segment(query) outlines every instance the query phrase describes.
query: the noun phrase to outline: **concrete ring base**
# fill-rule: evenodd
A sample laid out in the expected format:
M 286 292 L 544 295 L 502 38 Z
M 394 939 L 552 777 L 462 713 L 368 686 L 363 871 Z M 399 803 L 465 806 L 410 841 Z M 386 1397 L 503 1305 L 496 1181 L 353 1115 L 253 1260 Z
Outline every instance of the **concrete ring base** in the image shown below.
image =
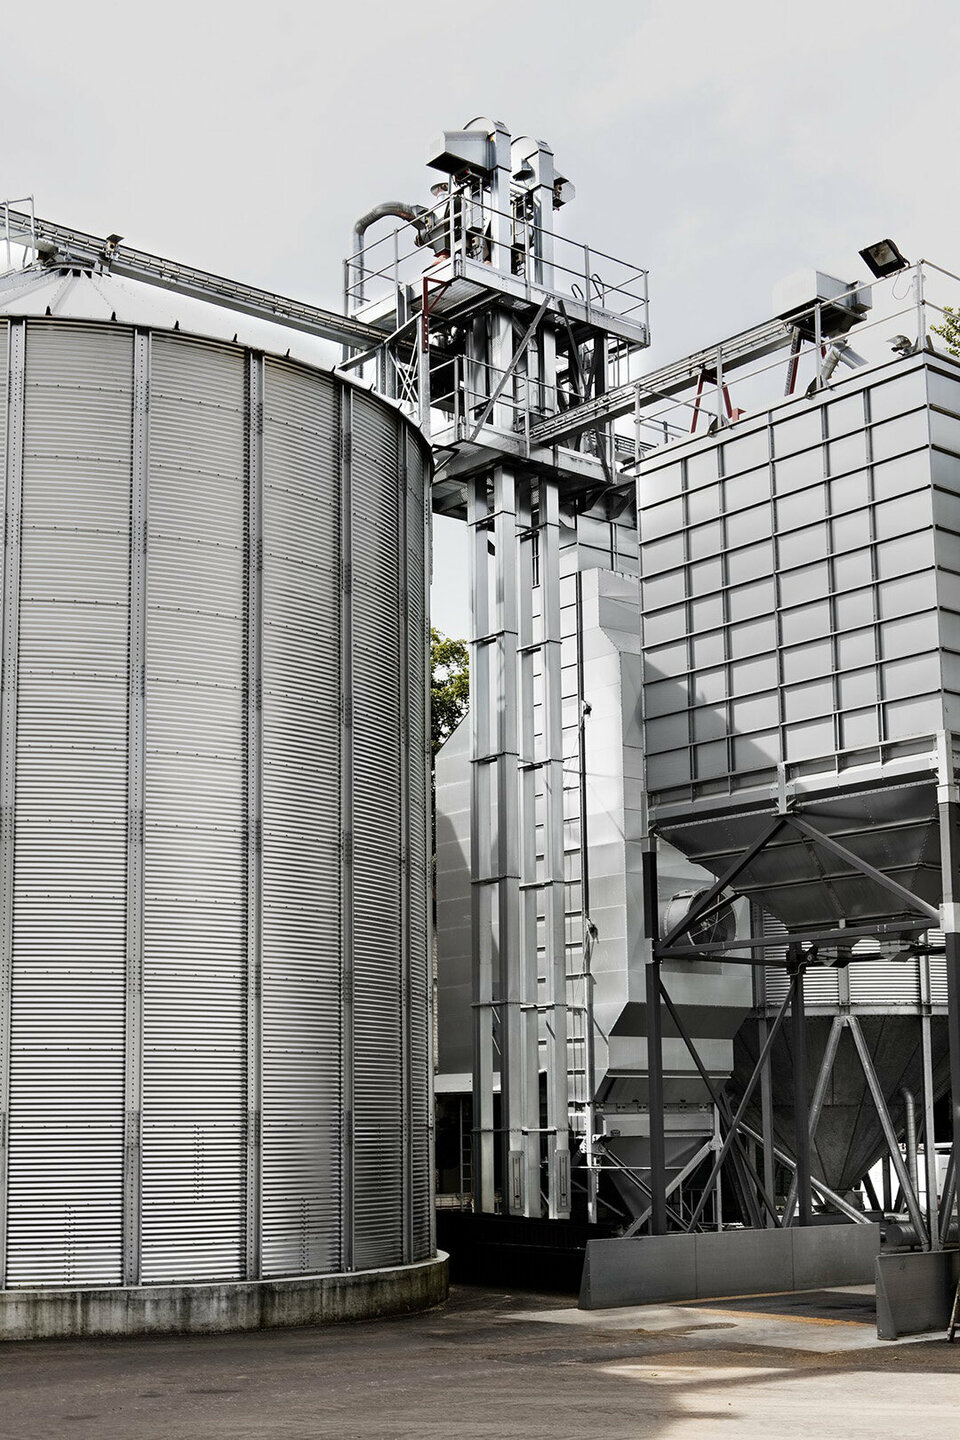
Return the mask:
M 373 1270 L 268 1280 L 158 1286 L 0 1290 L 0 1341 L 74 1337 L 217 1333 L 277 1327 L 333 1324 L 416 1312 L 441 1303 L 448 1294 L 448 1256 L 440 1251 L 435 1258 L 414 1264 Z

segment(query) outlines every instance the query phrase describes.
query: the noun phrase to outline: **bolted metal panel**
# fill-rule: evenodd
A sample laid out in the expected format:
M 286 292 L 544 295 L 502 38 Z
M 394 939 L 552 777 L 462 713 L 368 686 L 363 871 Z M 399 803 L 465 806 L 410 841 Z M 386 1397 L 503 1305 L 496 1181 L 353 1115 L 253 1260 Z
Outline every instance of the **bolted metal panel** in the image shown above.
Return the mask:
M 404 1194 L 402 1073 L 404 1057 L 403 976 L 401 922 L 405 876 L 401 798 L 396 781 L 401 769 L 401 735 L 408 717 L 401 714 L 399 622 L 401 600 L 399 555 L 396 540 L 398 516 L 398 427 L 394 417 L 366 396 L 356 395 L 353 404 L 352 459 L 352 606 L 353 838 L 352 851 L 354 980 L 353 985 L 354 1265 L 366 1269 L 393 1261 L 403 1253 Z
M 38 323 L 27 326 L 17 650 L 12 1009 L 10 1041 L 10 1144 L 7 1284 L 41 1283 L 107 1284 L 120 1281 L 123 1207 L 127 791 L 127 664 L 132 383 L 132 338 L 129 331 Z M 11 628 L 17 601 L 12 585 L 8 589 Z
M 655 804 L 756 788 L 775 781 L 781 765 L 788 777 L 854 763 L 871 763 L 881 745 L 897 745 L 942 729 L 944 680 L 938 653 L 944 621 L 935 566 L 943 563 L 945 513 L 957 488 L 956 467 L 931 450 L 931 413 L 928 407 L 924 357 L 893 378 L 884 370 L 719 431 L 668 447 L 646 460 L 638 484 L 646 673 L 645 702 L 649 781 Z
M 145 832 L 142 1278 L 148 1282 L 241 1277 L 245 1232 L 246 829 L 244 745 L 245 635 L 245 378 L 242 352 L 156 334 L 152 357 L 146 640 L 146 817 Z
M 263 1273 L 267 1276 L 340 1267 L 340 1108 L 342 1100 L 340 1014 L 340 630 L 338 397 L 332 381 L 271 359 L 267 362 L 264 406 L 263 617 Z

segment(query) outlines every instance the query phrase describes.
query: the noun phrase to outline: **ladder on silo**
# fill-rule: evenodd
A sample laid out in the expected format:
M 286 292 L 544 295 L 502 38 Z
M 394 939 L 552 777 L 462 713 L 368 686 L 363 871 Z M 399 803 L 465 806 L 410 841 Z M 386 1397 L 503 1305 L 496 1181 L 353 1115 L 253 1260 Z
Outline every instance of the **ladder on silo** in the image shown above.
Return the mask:
M 960 1277 L 958 1277 L 958 1282 L 954 1297 L 950 1320 L 947 1332 L 947 1340 L 952 1343 L 954 1339 L 960 1320 Z

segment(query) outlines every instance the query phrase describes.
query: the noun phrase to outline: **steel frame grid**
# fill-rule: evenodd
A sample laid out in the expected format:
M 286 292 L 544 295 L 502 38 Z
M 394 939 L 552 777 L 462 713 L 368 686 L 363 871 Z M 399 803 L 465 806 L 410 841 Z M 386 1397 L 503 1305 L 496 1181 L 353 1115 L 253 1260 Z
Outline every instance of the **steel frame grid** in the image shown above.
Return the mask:
M 781 1223 L 789 1224 L 796 1208 L 800 1225 L 812 1224 L 811 1190 L 815 1189 L 842 1211 L 845 1204 L 811 1175 L 811 1148 L 843 1027 L 850 1030 L 914 1230 L 925 1249 L 941 1249 L 949 1220 L 948 1195 L 938 1214 L 934 1173 L 930 1171 L 932 1146 L 927 1142 L 927 1215 L 923 1217 L 919 1196 L 900 1151 L 893 1122 L 857 1016 L 847 1012 L 834 1020 L 812 1096 L 808 1087 L 803 977 L 808 965 L 801 944 L 835 943 L 860 932 L 913 933 L 935 921 L 944 932 L 947 961 L 948 1025 L 951 1077 L 954 1174 L 960 1150 L 960 892 L 960 794 L 953 763 L 951 737 L 945 732 L 938 737 L 938 799 L 942 901 L 939 910 L 807 822 L 794 811 L 780 810 L 755 840 L 690 907 L 687 913 L 662 939 L 656 935 L 647 963 L 648 1045 L 651 1105 L 650 1234 L 667 1234 L 666 1204 L 668 1179 L 653 1113 L 663 1082 L 660 1006 L 665 1002 L 702 1074 L 704 1068 L 659 976 L 660 961 L 665 958 L 705 959 L 738 948 L 752 951 L 742 962 L 762 971 L 772 962 L 763 951 L 786 948 L 785 965 L 792 982 L 771 1028 L 763 1018 L 760 1054 L 687 1229 L 694 1229 L 743 1121 L 746 1108 L 758 1080 L 762 1085 L 763 1144 L 767 1190 L 773 1177 L 772 1158 L 782 1158 L 773 1143 L 770 1057 L 773 1041 L 789 1006 L 794 1052 L 795 1171 Z M 752 937 L 719 944 L 681 946 L 676 943 L 733 883 L 741 872 L 786 826 L 792 826 L 815 842 L 824 845 L 915 913 L 912 921 L 772 937 Z M 932 1134 L 932 1070 L 928 1013 L 922 1033 L 926 1134 Z M 656 906 L 646 908 L 656 917 Z

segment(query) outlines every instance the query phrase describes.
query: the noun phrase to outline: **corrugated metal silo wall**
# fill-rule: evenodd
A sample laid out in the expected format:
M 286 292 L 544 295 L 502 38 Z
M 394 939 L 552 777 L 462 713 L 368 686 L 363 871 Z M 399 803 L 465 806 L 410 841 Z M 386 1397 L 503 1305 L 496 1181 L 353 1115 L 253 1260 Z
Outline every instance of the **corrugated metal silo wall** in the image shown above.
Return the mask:
M 0 331 L 0 417 L 6 493 L 0 753 L 2 982 L 0 1091 L 8 1146 L 0 1173 L 7 1285 L 152 1283 L 270 1276 L 398 1264 L 431 1254 L 425 578 L 426 466 L 423 444 L 394 410 L 320 372 L 231 346 L 114 326 L 35 320 L 4 322 Z

